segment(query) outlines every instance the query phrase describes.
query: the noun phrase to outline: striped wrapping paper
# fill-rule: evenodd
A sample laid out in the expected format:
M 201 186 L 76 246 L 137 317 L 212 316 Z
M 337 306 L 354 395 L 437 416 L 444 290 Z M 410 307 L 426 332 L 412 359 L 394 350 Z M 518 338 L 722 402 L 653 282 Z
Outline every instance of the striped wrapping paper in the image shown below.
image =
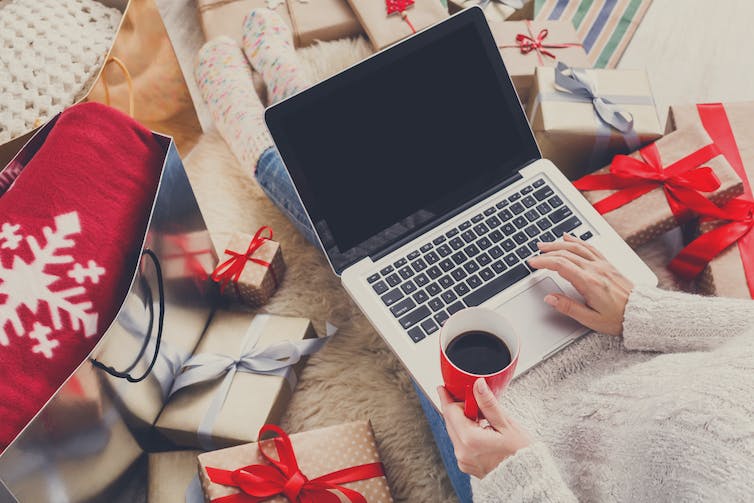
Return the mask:
M 594 68 L 614 68 L 617 64 L 650 5 L 652 0 L 535 0 L 535 19 L 544 20 L 571 20 Z

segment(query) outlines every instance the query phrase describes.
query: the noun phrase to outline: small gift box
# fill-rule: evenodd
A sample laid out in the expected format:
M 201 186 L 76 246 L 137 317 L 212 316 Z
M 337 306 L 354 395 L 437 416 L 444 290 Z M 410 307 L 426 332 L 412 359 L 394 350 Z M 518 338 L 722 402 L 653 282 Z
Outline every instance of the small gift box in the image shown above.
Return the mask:
M 448 17 L 448 13 L 439 0 L 348 0 L 359 21 L 364 28 L 375 50 L 380 50 L 431 25 Z
M 569 179 L 573 180 L 608 163 L 615 154 L 632 152 L 662 136 L 662 132 L 646 73 L 642 70 L 622 70 L 572 69 L 559 62 L 556 68 L 538 67 L 535 71 L 532 91 L 527 110 L 531 126 L 543 156 L 551 160 Z
M 305 357 L 319 350 L 329 337 L 318 338 L 309 319 L 261 314 L 253 317 L 249 314 L 218 311 L 214 316 L 203 338 L 192 357 L 186 361 L 176 378 L 170 393 L 170 397 L 155 425 L 161 434 L 177 446 L 209 450 L 253 441 L 256 430 L 266 422 L 277 421 L 282 415 L 295 387 L 297 376 L 305 362 Z
M 631 247 L 636 248 L 688 220 L 691 216 L 701 214 L 727 202 L 742 193 L 743 187 L 741 180 L 717 147 L 702 128 L 697 126 L 676 131 L 630 155 L 616 155 L 611 164 L 593 174 L 577 180 L 574 184 Z
M 533 18 L 534 8 L 534 0 L 448 0 L 449 11 L 453 14 L 463 9 L 478 5 L 482 8 L 488 21 L 493 22 L 508 20 L 513 21 Z
M 229 36 L 241 44 L 243 37 L 243 26 L 245 17 L 255 8 L 266 8 L 274 11 L 287 23 L 293 32 L 295 46 L 300 47 L 310 45 L 318 40 L 325 41 L 360 35 L 362 31 L 361 26 L 346 0 L 198 0 L 201 24 L 207 40 L 222 36 Z
M 219 265 L 212 275 L 212 279 L 220 284 L 221 290 L 230 300 L 250 306 L 258 306 L 267 303 L 278 287 L 283 277 L 286 268 L 279 243 L 272 240 L 273 234 L 272 230 L 266 226 L 259 229 L 253 237 L 242 233 L 237 233 L 233 235 L 225 252 L 225 261 Z
M 273 425 L 266 425 L 259 432 L 260 439 L 265 432 L 278 434 L 276 438 L 202 454 L 198 457 L 199 471 L 206 502 L 219 502 L 230 496 L 237 495 L 250 501 L 267 501 L 271 503 L 283 503 L 305 501 L 336 503 L 340 501 L 367 501 L 371 503 L 388 503 L 393 501 L 378 452 L 370 422 L 364 421 L 351 423 L 289 435 Z M 257 484 L 243 483 L 249 479 L 261 482 Z
M 188 451 L 173 451 L 149 454 L 148 459 L 148 474 L 147 503 L 161 503 L 173 501 L 200 502 L 204 499 L 200 481 L 197 470 L 198 463 L 197 458 L 201 451 L 186 450 Z
M 507 69 L 521 102 L 527 104 L 533 84 L 535 68 L 539 66 L 553 67 L 560 61 L 572 67 L 580 68 L 590 66 L 587 55 L 570 21 L 542 21 L 534 22 L 526 20 L 524 21 L 490 22 L 489 24 Z
M 737 298 L 754 298 L 754 201 L 751 184 L 754 179 L 754 139 L 750 132 L 754 124 L 754 102 L 741 103 L 719 103 L 677 106 L 671 106 L 667 123 L 668 130 L 673 130 L 677 127 L 690 127 L 701 124 L 742 179 L 745 193 L 739 198 L 732 200 L 718 211 L 711 211 L 701 219 L 698 230 L 699 236 L 671 262 L 670 269 L 685 278 L 699 277 L 699 287 L 702 293 Z

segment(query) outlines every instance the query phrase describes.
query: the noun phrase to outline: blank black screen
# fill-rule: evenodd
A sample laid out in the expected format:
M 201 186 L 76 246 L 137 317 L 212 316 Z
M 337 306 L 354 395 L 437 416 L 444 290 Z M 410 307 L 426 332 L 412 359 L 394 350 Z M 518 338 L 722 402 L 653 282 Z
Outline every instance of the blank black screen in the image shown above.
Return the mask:
M 295 181 L 328 253 L 344 253 L 355 248 L 369 252 L 375 242 L 394 240 L 458 207 L 511 176 L 537 150 L 509 81 L 500 79 L 501 60 L 491 59 L 478 28 L 471 23 L 396 58 L 388 58 L 319 89 L 315 99 L 306 100 L 286 112 L 281 126 L 285 139 L 281 153 Z

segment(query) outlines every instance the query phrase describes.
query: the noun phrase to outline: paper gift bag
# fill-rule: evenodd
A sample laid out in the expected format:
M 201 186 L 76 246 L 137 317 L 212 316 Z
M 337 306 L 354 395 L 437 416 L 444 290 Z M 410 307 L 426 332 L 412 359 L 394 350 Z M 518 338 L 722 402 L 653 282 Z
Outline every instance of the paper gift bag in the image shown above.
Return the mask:
M 348 0 L 357 17 L 367 34 L 375 50 L 380 50 L 412 34 L 436 23 L 448 17 L 447 11 L 438 0 L 417 0 L 410 2 L 403 0 Z
M 460 10 L 478 5 L 483 9 L 485 16 L 489 22 L 497 22 L 506 20 L 513 21 L 533 18 L 534 8 L 534 0 L 448 0 L 449 13 L 454 14 Z
M 743 185 L 741 180 L 724 156 L 702 128 L 697 126 L 675 131 L 652 144 L 629 156 L 619 155 L 614 158 L 611 164 L 593 174 L 576 181 L 575 185 L 631 247 L 636 248 L 685 222 L 691 217 L 718 205 L 722 205 L 743 192 Z
M 527 103 L 533 83 L 535 68 L 539 66 L 553 67 L 560 61 L 571 67 L 582 68 L 590 66 L 585 50 L 572 25 L 564 21 L 533 21 L 521 21 L 490 22 L 489 25 L 504 61 L 507 70 L 522 103 Z
M 275 11 L 291 28 L 294 38 L 294 44 L 298 47 L 308 46 L 317 41 L 326 41 L 355 36 L 362 33 L 361 26 L 346 0 L 209 0 L 199 0 L 198 5 L 202 27 L 207 40 L 222 36 L 229 36 L 241 44 L 243 37 L 243 26 L 245 17 L 255 8 L 265 8 Z
M 296 476 L 297 468 L 306 479 L 293 496 L 298 501 L 297 494 L 305 492 L 318 502 L 329 493 L 354 496 L 354 491 L 371 503 L 389 503 L 393 501 L 379 455 L 370 422 L 365 421 L 351 423 L 294 434 L 290 437 L 277 427 L 267 425 L 260 432 L 260 437 L 267 432 L 279 434 L 277 438 L 206 453 L 199 455 L 199 471 L 206 502 L 212 502 L 227 496 L 248 494 L 253 499 L 254 487 L 249 485 L 242 489 L 233 482 L 233 472 L 249 471 L 264 476 L 274 472 L 274 478 L 267 486 L 280 483 L 280 492 L 269 499 L 269 503 L 286 503 L 290 500 L 284 495 L 284 482 Z
M 724 207 L 719 215 L 712 215 L 701 223 L 698 230 L 699 238 L 671 262 L 671 269 L 685 277 L 699 277 L 699 288 L 703 293 L 736 298 L 754 298 L 754 207 L 751 182 L 754 178 L 754 139 L 750 133 L 754 124 L 754 102 L 738 103 L 720 103 L 674 106 L 670 107 L 667 125 L 668 131 L 701 124 L 743 180 L 744 194 Z
M 617 70 L 571 69 L 559 62 L 556 68 L 538 67 L 535 72 L 531 96 L 527 109 L 527 115 L 543 157 L 550 159 L 569 179 L 573 180 L 608 163 L 614 155 L 632 152 L 662 136 L 662 132 L 646 73 L 642 70 Z
M 175 501 L 198 502 L 203 500 L 202 488 L 197 469 L 198 465 L 197 456 L 202 452 L 190 450 L 183 451 L 172 451 L 149 454 L 148 459 L 148 470 L 147 503 L 161 503 Z
M 187 361 L 176 381 L 169 400 L 156 423 L 157 430 L 174 444 L 183 447 L 208 449 L 236 445 L 254 440 L 259 427 L 268 422 L 278 420 L 284 411 L 295 387 L 296 376 L 306 362 L 304 356 L 320 349 L 327 338 L 318 339 L 309 319 L 260 314 L 254 317 L 248 314 L 221 311 L 216 313 L 206 333 L 191 359 Z
M 116 495 L 119 482 L 141 455 L 142 450 L 131 434 L 111 401 L 103 396 L 102 411 L 102 420 L 96 425 L 52 441 L 45 436 L 36 437 L 31 430 L 19 441 L 13 443 L 0 457 L 0 477 L 19 501 L 27 502 L 57 501 L 66 502 L 90 501 L 96 498 L 104 500 L 108 496 Z

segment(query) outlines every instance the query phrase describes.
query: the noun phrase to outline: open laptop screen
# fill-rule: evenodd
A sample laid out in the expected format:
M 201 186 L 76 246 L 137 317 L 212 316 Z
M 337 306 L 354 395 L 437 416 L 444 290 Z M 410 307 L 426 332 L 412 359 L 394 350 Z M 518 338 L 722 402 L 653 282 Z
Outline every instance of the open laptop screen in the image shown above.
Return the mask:
M 457 211 L 508 178 L 528 162 L 540 156 L 483 15 L 476 9 L 471 9 L 267 110 L 267 121 L 277 145 L 334 268 L 338 271 Z

